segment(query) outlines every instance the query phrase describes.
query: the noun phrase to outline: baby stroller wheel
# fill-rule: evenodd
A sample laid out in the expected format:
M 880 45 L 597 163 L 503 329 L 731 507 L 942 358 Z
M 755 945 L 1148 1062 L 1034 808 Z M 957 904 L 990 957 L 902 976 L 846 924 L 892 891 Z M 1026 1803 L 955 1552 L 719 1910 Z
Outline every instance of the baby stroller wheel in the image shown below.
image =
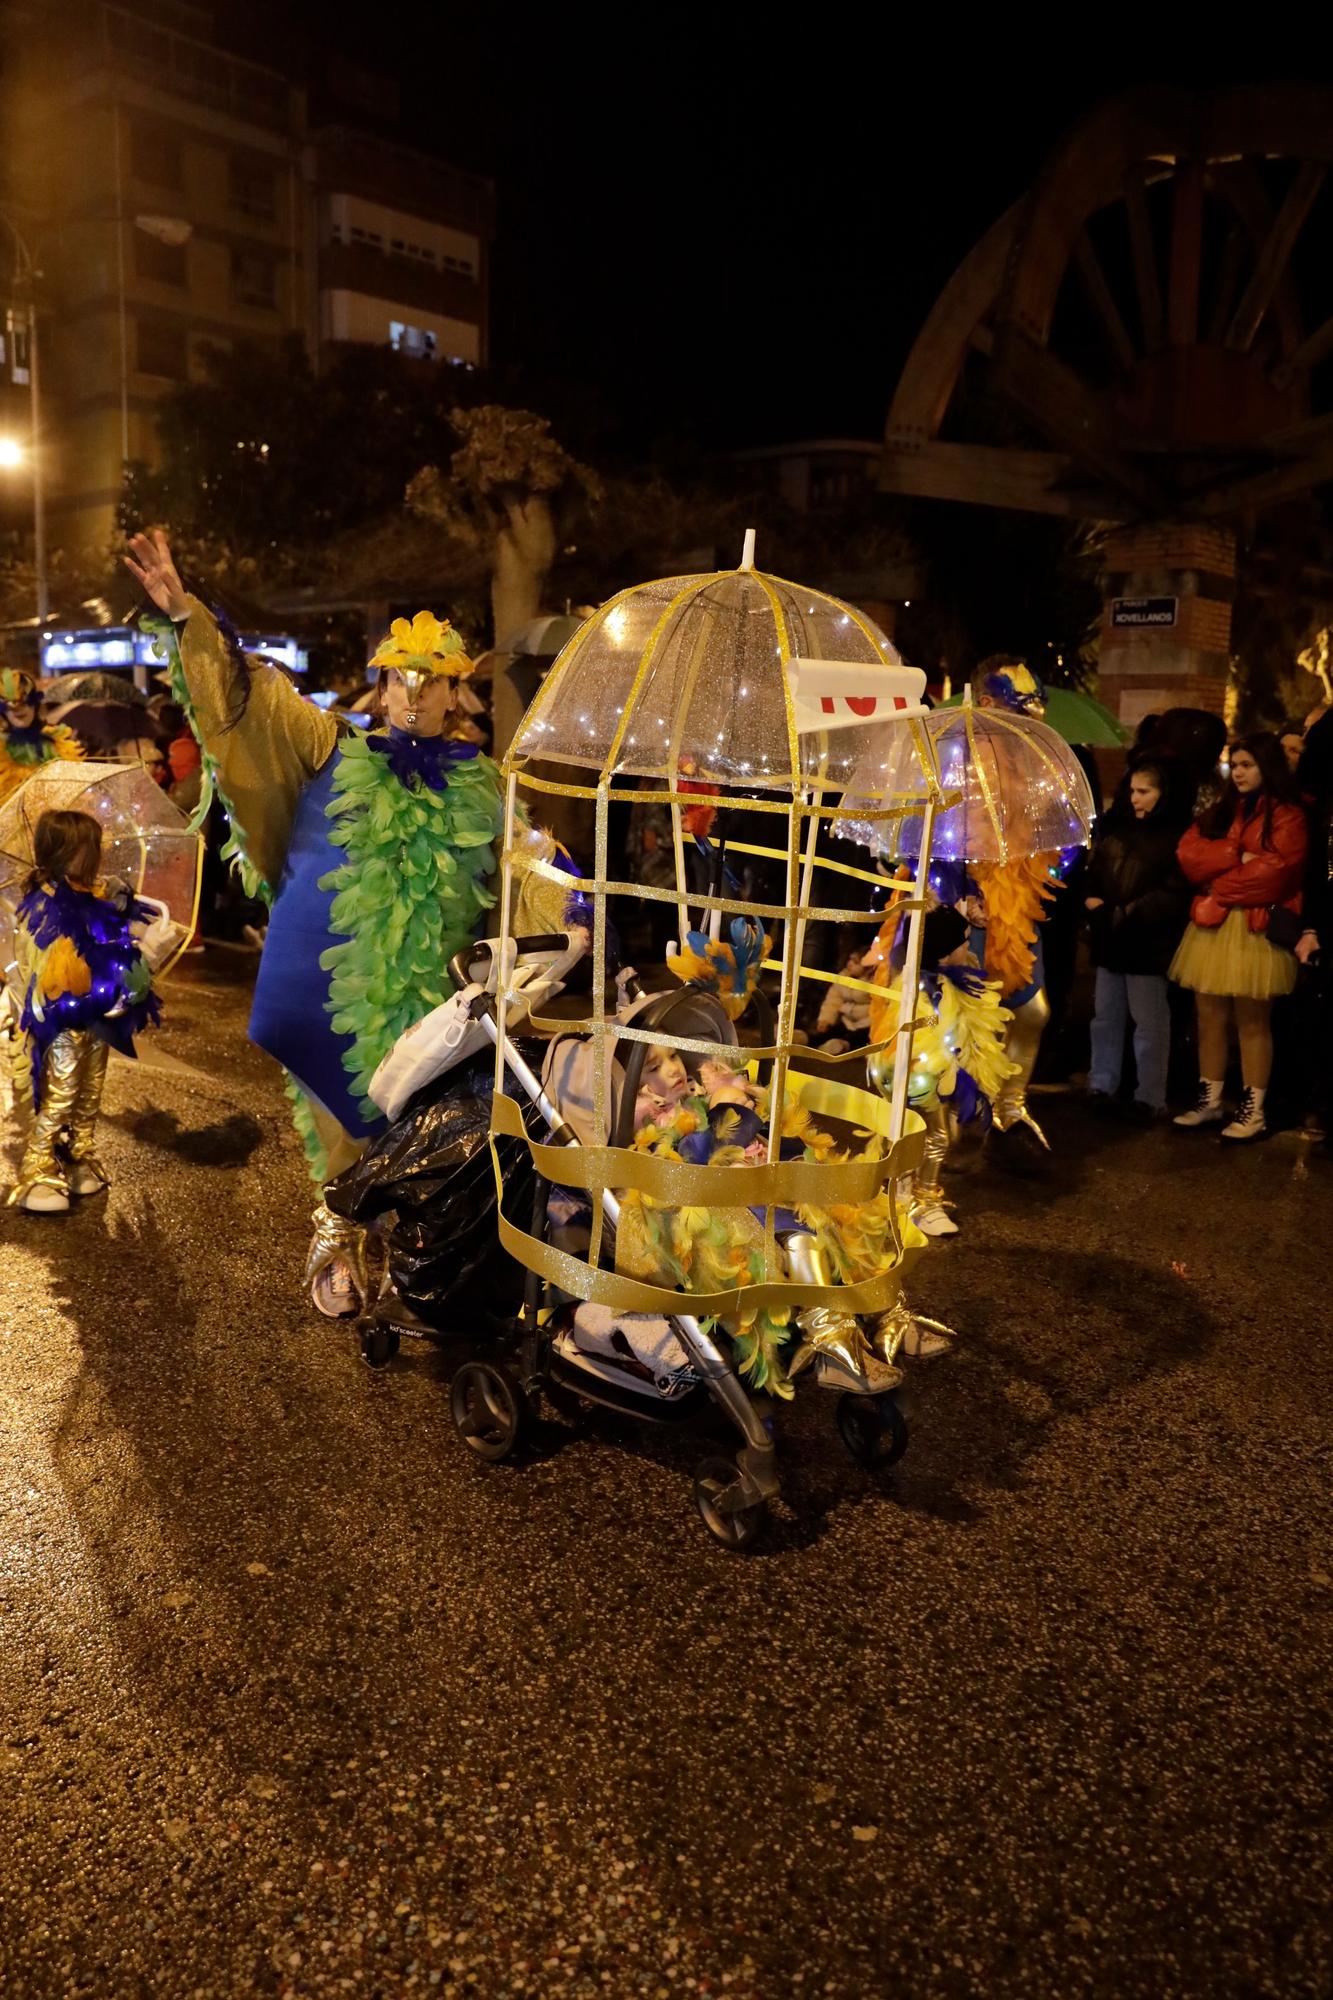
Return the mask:
M 724 1546 L 734 1551 L 742 1551 L 753 1546 L 761 1534 L 767 1520 L 767 1501 L 761 1496 L 752 1498 L 752 1488 L 733 1460 L 712 1456 L 702 1462 L 695 1473 L 694 1500 L 705 1527 Z
M 906 1451 L 909 1439 L 907 1422 L 898 1404 L 896 1391 L 875 1398 L 848 1393 L 840 1397 L 836 1410 L 836 1422 L 843 1443 L 851 1456 L 864 1466 L 883 1469 L 896 1464 Z
M 499 1462 L 512 1454 L 522 1440 L 529 1413 L 527 1400 L 521 1388 L 505 1371 L 487 1362 L 470 1361 L 460 1365 L 451 1383 L 450 1410 L 456 1431 L 469 1450 L 488 1462 Z
M 400 1346 L 400 1336 L 396 1328 L 373 1320 L 362 1322 L 359 1332 L 362 1355 L 367 1365 L 377 1369 L 386 1366 L 398 1353 Z

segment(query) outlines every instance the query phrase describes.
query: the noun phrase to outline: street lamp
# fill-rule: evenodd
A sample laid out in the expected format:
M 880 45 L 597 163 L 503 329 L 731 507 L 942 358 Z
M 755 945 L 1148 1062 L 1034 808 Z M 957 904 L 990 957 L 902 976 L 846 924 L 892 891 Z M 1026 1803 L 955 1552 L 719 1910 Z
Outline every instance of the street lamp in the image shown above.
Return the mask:
M 0 221 L 8 228 L 14 244 L 14 284 L 20 298 L 26 293 L 26 303 L 23 309 L 28 341 L 28 368 L 31 415 L 31 437 L 30 450 L 33 492 L 34 554 L 36 577 L 37 621 L 39 630 L 49 618 L 49 603 L 42 457 L 40 447 L 40 401 L 38 335 L 35 289 L 37 273 L 29 247 L 12 218 L 0 210 Z M 0 440 L 0 466 L 13 468 L 23 464 L 23 446 L 13 439 Z

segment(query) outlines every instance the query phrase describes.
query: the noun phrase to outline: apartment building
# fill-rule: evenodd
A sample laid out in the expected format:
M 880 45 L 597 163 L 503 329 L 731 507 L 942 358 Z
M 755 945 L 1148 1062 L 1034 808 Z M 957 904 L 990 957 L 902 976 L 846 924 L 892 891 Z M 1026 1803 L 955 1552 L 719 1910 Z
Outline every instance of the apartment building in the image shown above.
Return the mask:
M 318 293 L 315 322 L 322 347 L 346 341 L 384 343 L 416 359 L 446 358 L 476 364 L 486 360 L 488 253 L 493 223 L 493 194 L 489 183 L 376 137 L 339 125 L 316 131 L 306 152 L 306 179 L 312 193 Z
M 38 267 L 44 450 L 51 543 L 96 546 L 110 536 L 125 463 L 156 455 L 155 406 L 174 386 L 205 376 L 208 349 L 299 336 L 317 365 L 341 341 L 385 342 L 415 358 L 485 359 L 490 185 L 350 125 L 312 125 L 306 88 L 223 47 L 210 8 L 170 0 L 0 0 L 4 80 L 0 114 L 0 208 L 17 223 Z

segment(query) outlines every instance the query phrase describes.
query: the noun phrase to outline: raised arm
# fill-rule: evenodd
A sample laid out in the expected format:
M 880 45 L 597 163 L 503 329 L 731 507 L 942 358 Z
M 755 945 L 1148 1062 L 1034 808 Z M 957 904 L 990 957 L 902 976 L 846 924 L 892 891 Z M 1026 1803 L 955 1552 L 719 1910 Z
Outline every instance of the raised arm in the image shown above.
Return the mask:
M 303 788 L 333 753 L 338 732 L 332 718 L 300 696 L 279 669 L 239 659 L 206 606 L 185 591 L 163 534 L 134 535 L 125 564 L 156 606 L 174 625 L 190 720 L 239 832 L 246 855 L 265 882 L 274 889 L 282 873 L 297 801 Z

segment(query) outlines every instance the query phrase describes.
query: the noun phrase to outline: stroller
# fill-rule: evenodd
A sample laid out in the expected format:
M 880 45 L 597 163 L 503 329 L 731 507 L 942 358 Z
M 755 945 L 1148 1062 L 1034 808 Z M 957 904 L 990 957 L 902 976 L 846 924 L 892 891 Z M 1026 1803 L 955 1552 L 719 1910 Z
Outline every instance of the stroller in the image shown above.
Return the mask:
M 652 583 L 614 597 L 574 635 L 543 684 L 509 753 L 499 935 L 458 955 L 434 1067 L 454 1081 L 434 1084 L 325 1198 L 336 1211 L 375 1230 L 387 1244 L 389 1285 L 359 1325 L 367 1360 L 389 1359 L 401 1330 L 466 1331 L 471 1351 L 452 1376 L 451 1415 L 460 1440 L 483 1461 L 519 1453 L 541 1399 L 566 1412 L 590 1403 L 654 1424 L 687 1425 L 721 1417 L 734 1436 L 729 1452 L 712 1445 L 694 1473 L 694 1499 L 705 1528 L 729 1550 L 753 1546 L 778 1489 L 775 1414 L 797 1377 L 837 1391 L 837 1430 L 862 1463 L 892 1465 L 908 1442 L 891 1352 L 876 1353 L 870 1331 L 895 1301 L 916 1249 L 905 1245 L 891 1189 L 920 1162 L 924 1129 L 905 1105 L 912 1022 L 899 1017 L 890 1098 L 801 1069 L 793 1032 L 809 922 L 880 924 L 878 911 L 820 907 L 814 871 L 861 872 L 819 856 L 819 822 L 840 818 L 870 827 L 925 810 L 903 993 L 916 993 L 922 891 L 935 806 L 945 796 L 924 730 L 914 795 L 885 802 L 873 783 L 891 732 L 915 727 L 925 677 L 898 664 L 885 637 L 852 606 L 754 571 L 750 546 L 739 570 Z M 577 946 L 567 930 L 522 924 L 533 880 L 569 886 L 550 862 L 524 857 L 517 784 L 586 799 L 596 814 L 595 873 L 588 889 L 591 1017 L 554 1018 L 539 1011 Z M 750 1065 L 763 1134 L 722 1163 L 636 1144 L 635 1107 L 649 1049 L 666 1047 L 696 1074 L 705 1061 Z M 470 1107 L 453 1167 L 473 1189 L 452 1253 L 468 1265 L 485 1230 L 524 1274 L 522 1302 L 485 1322 L 445 1288 L 412 1291 L 434 1212 L 462 1189 L 428 1162 L 414 1191 L 380 1169 L 408 1156 L 414 1125 L 465 1099 Z M 699 826 L 701 797 L 779 816 L 783 846 L 735 848 L 784 864 L 784 904 L 741 903 L 729 896 L 720 840 L 710 895 L 692 889 L 685 861 L 683 811 Z M 681 1269 L 629 1274 L 629 1206 L 658 1218 L 738 1217 L 759 1247 L 744 1277 L 706 1289 Z M 607 1017 L 607 901 L 616 895 L 672 901 L 678 914 L 682 987 L 655 995 L 634 994 L 620 1017 Z M 675 837 L 675 889 L 613 881 L 606 815 L 611 801 L 640 801 L 652 785 L 670 808 Z M 810 1216 L 877 1217 L 878 1261 L 833 1271 Z M 773 1369 L 745 1331 L 759 1323 L 801 1332 Z M 594 783 L 554 783 L 540 775 L 558 761 L 595 770 Z M 492 1054 L 488 1134 L 483 1145 L 478 1057 Z M 761 967 L 780 976 L 776 1013 L 764 996 Z M 751 1009 L 758 1043 L 741 1048 L 737 1023 Z M 748 975 L 728 988 L 718 970 L 730 956 Z M 859 789 L 855 811 L 838 806 L 854 772 Z M 798 1139 L 815 1122 L 819 1145 Z
M 740 1437 L 734 1460 L 713 1449 L 695 1470 L 694 1499 L 706 1528 L 729 1549 L 744 1549 L 756 1541 L 777 1490 L 773 1397 L 746 1390 L 723 1335 L 688 1312 L 642 1313 L 578 1299 L 534 1270 L 494 1256 L 494 1231 L 520 1249 L 522 1211 L 529 1239 L 550 1245 L 554 1261 L 570 1256 L 553 1217 L 553 1192 L 592 1178 L 579 1160 L 588 1101 L 582 1037 L 556 1034 L 544 1055 L 508 1037 L 502 1046 L 505 1076 L 523 1095 L 498 1097 L 469 1037 L 458 1060 L 326 1194 L 334 1211 L 380 1236 L 386 1254 L 381 1292 L 358 1326 L 363 1355 L 375 1367 L 392 1360 L 403 1334 L 467 1333 L 473 1353 L 457 1368 L 451 1386 L 451 1416 L 461 1441 L 479 1458 L 498 1462 L 522 1451 L 543 1398 L 558 1412 L 572 1416 L 586 1403 L 661 1426 L 698 1426 L 719 1411 Z M 899 1399 L 900 1374 L 872 1360 L 858 1372 L 837 1369 L 836 1425 L 847 1449 L 864 1465 L 886 1468 L 901 1459 L 909 1438 Z M 633 991 L 630 1018 L 639 1033 L 740 1047 L 735 1023 L 714 995 L 686 989 L 650 995 Z M 497 942 L 482 941 L 452 963 L 456 1011 L 497 1047 Z M 649 1042 L 636 1038 L 623 1065 L 612 1061 L 613 1146 L 632 1145 L 634 1110 Z M 515 963 L 530 970 L 570 956 L 569 935 L 515 939 Z M 612 1248 L 622 1200 L 604 1187 L 599 1195 Z M 894 1172 L 911 1172 L 922 1142 L 913 1134 L 895 1152 Z M 772 1038 L 771 1006 L 758 988 L 753 997 L 762 1042 Z M 608 1273 L 608 1289 L 634 1295 L 639 1288 Z M 498 1123 L 494 1160 L 485 1141 Z

